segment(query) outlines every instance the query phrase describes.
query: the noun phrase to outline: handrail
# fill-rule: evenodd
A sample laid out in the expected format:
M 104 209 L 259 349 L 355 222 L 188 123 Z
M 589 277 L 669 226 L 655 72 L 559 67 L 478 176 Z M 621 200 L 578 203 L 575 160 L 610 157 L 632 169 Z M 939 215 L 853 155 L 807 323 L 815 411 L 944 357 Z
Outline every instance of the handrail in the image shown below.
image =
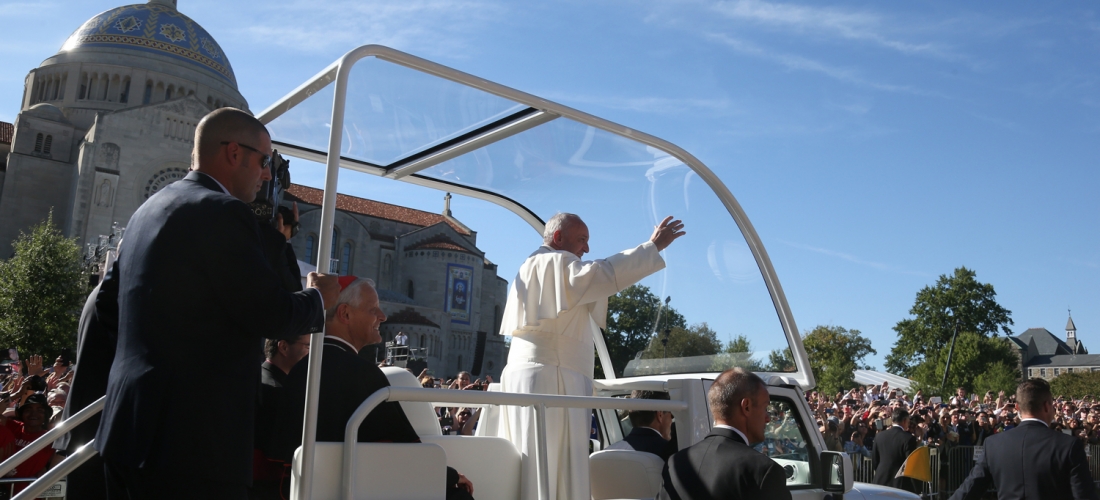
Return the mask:
M 350 417 L 345 429 L 345 438 L 343 452 L 343 471 L 342 475 L 343 497 L 349 500 L 354 499 L 356 447 L 358 439 L 358 429 L 367 415 L 383 402 L 398 401 L 483 405 L 530 406 L 535 407 L 536 429 L 538 440 L 537 461 L 539 469 L 539 499 L 544 500 L 549 494 L 545 433 L 545 409 L 549 407 L 595 409 L 615 409 L 665 411 L 671 412 L 687 410 L 688 406 L 685 401 L 652 400 L 583 396 L 573 396 L 474 391 L 444 391 L 436 389 L 396 387 L 391 386 L 380 389 L 367 398 Z
M 58 424 L 55 428 L 42 435 L 33 442 L 15 453 L 0 465 L 0 477 L 5 476 L 26 460 L 74 428 L 102 410 L 105 404 L 105 396 L 100 398 L 74 415 Z
M 66 476 L 89 459 L 97 454 L 93 446 L 94 439 L 82 446 L 74 453 L 54 467 L 50 469 L 12 499 L 13 500 L 31 500 L 38 497 L 42 493 L 51 486 Z

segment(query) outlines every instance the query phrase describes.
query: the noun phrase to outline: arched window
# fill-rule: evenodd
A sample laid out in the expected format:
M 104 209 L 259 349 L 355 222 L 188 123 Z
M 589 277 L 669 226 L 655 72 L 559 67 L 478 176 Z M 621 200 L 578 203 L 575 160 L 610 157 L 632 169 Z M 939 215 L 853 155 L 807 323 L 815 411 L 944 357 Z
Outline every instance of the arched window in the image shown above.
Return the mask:
M 52 135 L 46 135 L 42 151 L 45 155 L 49 155 L 51 153 L 52 141 Z
M 350 242 L 346 242 L 343 246 L 341 255 L 340 268 L 340 275 L 349 275 L 351 270 L 350 264 L 351 258 L 352 246 Z
M 110 81 L 108 75 L 104 74 L 102 77 L 101 82 L 100 93 L 97 100 L 103 101 L 107 101 L 108 94 L 110 87 Z
M 58 98 L 58 94 L 60 85 L 60 80 L 54 76 L 51 80 L 50 100 L 55 100 Z
M 44 135 L 40 133 L 36 135 L 35 145 L 34 148 L 34 152 L 41 153 L 43 144 Z
M 166 90 L 165 93 L 164 100 L 166 101 L 171 99 L 174 89 L 174 85 L 169 85 Z
M 87 73 L 83 73 L 81 78 L 80 91 L 79 89 L 78 99 L 83 100 L 87 98 L 88 94 L 88 89 L 89 79 Z
M 316 265 L 314 258 L 316 247 L 317 242 L 316 235 L 312 234 L 309 234 L 306 239 L 305 261 L 311 264 Z
M 457 371 L 462 371 L 463 369 L 463 358 L 460 354 L 457 359 Z
M 407 285 L 406 295 L 411 299 L 415 298 L 414 297 L 414 284 L 412 280 L 408 280 Z
M 152 81 L 147 81 L 144 92 L 142 102 L 144 104 L 149 104 L 151 101 L 153 89 L 153 85 Z
M 338 273 L 339 271 L 337 256 L 339 233 L 338 228 L 334 227 L 333 230 L 332 239 L 330 247 L 330 254 L 329 273 Z
M 65 88 L 67 85 L 67 74 L 63 75 L 60 81 L 60 88 L 58 92 L 58 99 L 64 99 L 65 93 Z
M 131 81 L 129 77 L 126 77 L 122 85 L 122 90 L 119 97 L 119 103 L 128 103 L 129 92 L 130 92 Z

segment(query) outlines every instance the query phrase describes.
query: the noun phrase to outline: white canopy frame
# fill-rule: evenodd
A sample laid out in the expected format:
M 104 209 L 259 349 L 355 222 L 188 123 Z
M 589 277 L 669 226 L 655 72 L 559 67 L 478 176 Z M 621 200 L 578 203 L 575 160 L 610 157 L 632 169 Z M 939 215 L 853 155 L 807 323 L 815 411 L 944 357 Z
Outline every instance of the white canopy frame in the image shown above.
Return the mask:
M 551 101 L 526 93 L 384 46 L 371 44 L 355 48 L 257 115 L 260 122 L 270 123 L 330 84 L 335 83 L 327 152 L 308 151 L 283 145 L 288 155 L 326 163 L 326 173 L 320 223 L 321 227 L 318 255 L 329 255 L 334 223 L 339 171 L 341 167 L 465 195 L 495 203 L 517 214 L 541 234 L 545 222 L 515 201 L 491 192 L 441 181 L 413 173 L 559 117 L 565 117 L 586 125 L 639 142 L 662 151 L 681 161 L 703 179 L 724 205 L 742 233 L 762 275 L 791 350 L 797 370 L 792 379 L 805 389 L 815 387 L 815 381 L 792 313 L 771 261 L 758 235 L 741 206 L 729 190 L 707 166 L 685 150 L 667 141 Z M 537 112 L 418 160 L 412 164 L 390 169 L 341 156 L 349 76 L 354 64 L 369 56 L 486 92 L 534 108 Z M 322 359 L 322 335 L 313 335 L 311 341 L 302 450 L 302 464 L 313 464 L 314 458 L 317 405 Z M 603 339 L 594 339 L 602 366 L 612 366 Z M 312 491 L 312 467 L 303 467 L 301 493 Z M 318 258 L 318 272 L 329 272 L 329 261 Z

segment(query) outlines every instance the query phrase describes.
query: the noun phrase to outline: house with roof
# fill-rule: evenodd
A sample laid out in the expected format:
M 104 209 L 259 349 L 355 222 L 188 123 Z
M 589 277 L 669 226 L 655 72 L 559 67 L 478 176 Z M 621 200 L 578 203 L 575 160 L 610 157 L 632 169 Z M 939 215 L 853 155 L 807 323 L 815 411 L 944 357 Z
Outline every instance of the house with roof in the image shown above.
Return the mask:
M 1017 336 L 1008 336 L 1019 356 L 1021 373 L 1028 378 L 1042 378 L 1049 380 L 1065 373 L 1100 371 L 1100 354 L 1089 354 L 1084 344 L 1079 340 L 1076 327 L 1070 316 L 1066 326 L 1066 337 L 1063 341 L 1045 328 L 1030 328 Z
M 451 215 L 449 194 L 445 196 L 443 210 L 435 213 L 339 194 L 336 203 L 336 212 L 329 268 L 342 275 L 353 275 L 370 278 L 376 282 L 382 307 L 389 319 L 380 328 L 384 342 L 392 341 L 398 332 L 404 332 L 415 357 L 424 361 L 437 376 L 453 376 L 459 371 L 469 371 L 475 378 L 490 375 L 498 380 L 508 355 L 505 340 L 499 332 L 509 282 L 497 275 L 497 267 L 477 246 L 477 233 Z M 316 267 L 321 209 L 323 190 L 292 184 L 286 191 L 283 204 L 298 203 L 302 228 L 307 228 L 290 240 L 298 259 Z M 379 356 L 385 348 L 375 345 L 376 355 L 366 348 L 360 355 Z

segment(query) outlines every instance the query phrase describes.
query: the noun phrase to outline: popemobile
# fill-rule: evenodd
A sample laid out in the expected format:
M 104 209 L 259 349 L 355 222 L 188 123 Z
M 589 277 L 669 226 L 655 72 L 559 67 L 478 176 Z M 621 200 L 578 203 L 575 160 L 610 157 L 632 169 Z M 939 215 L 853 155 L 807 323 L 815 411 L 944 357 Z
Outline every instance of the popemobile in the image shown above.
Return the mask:
M 326 166 L 317 255 L 332 254 L 332 236 L 341 168 L 371 175 L 376 183 L 402 182 L 481 201 L 487 219 L 517 217 L 524 234 L 506 234 L 529 252 L 539 245 L 545 221 L 561 210 L 580 214 L 591 230 L 593 244 L 612 252 L 636 246 L 666 214 L 686 221 L 690 233 L 664 252 L 666 268 L 641 282 L 661 297 L 677 297 L 677 310 L 694 323 L 747 336 L 764 356 L 748 353 L 684 356 L 655 317 L 652 346 L 625 363 L 612 361 L 602 337 L 593 340 L 603 374 L 592 397 L 503 393 L 494 383 L 487 392 L 422 389 L 413 375 L 397 366 L 385 369 L 392 385 L 367 399 L 347 424 L 346 443 L 317 443 L 308 431 L 293 464 L 292 497 L 301 500 L 368 498 L 444 498 L 445 464 L 458 468 L 473 482 L 478 499 L 518 499 L 521 484 L 536 484 L 540 499 L 548 497 L 550 481 L 544 445 L 533 456 L 522 455 L 510 442 L 496 436 L 500 406 L 533 407 L 541 444 L 545 444 L 545 413 L 548 408 L 592 408 L 598 426 L 590 460 L 592 498 L 652 498 L 660 488 L 662 461 L 651 454 L 606 449 L 631 431 L 622 412 L 632 410 L 672 411 L 675 419 L 675 440 L 681 450 L 705 438 L 712 426 L 706 393 L 717 373 L 738 366 L 756 371 L 767 383 L 772 405 L 764 442 L 758 448 L 783 466 L 794 499 L 918 498 L 900 490 L 854 482 L 853 461 L 845 454 L 828 451 L 803 393 L 816 385 L 792 311 L 761 239 L 727 185 L 696 157 L 672 143 L 554 102 L 376 44 L 353 49 L 256 115 L 268 126 L 278 153 Z M 422 440 L 419 444 L 355 443 L 357 428 L 372 408 L 385 401 L 399 401 Z M 484 407 L 476 436 L 442 435 L 432 405 Z M 39 497 L 96 452 L 87 445 L 14 497 L 21 500 Z M 0 465 L 3 473 L 103 408 L 100 399 Z M 632 390 L 668 391 L 670 401 L 625 399 Z M 315 336 L 311 354 L 311 387 L 317 387 L 321 336 Z M 306 411 L 307 430 L 316 426 L 316 391 L 310 391 Z M 234 104 L 239 95 L 229 91 L 214 104 Z M 317 259 L 319 272 L 329 272 L 329 260 Z M 752 189 L 735 178 L 725 180 L 742 189 Z M 142 90 L 135 84 L 132 99 Z

